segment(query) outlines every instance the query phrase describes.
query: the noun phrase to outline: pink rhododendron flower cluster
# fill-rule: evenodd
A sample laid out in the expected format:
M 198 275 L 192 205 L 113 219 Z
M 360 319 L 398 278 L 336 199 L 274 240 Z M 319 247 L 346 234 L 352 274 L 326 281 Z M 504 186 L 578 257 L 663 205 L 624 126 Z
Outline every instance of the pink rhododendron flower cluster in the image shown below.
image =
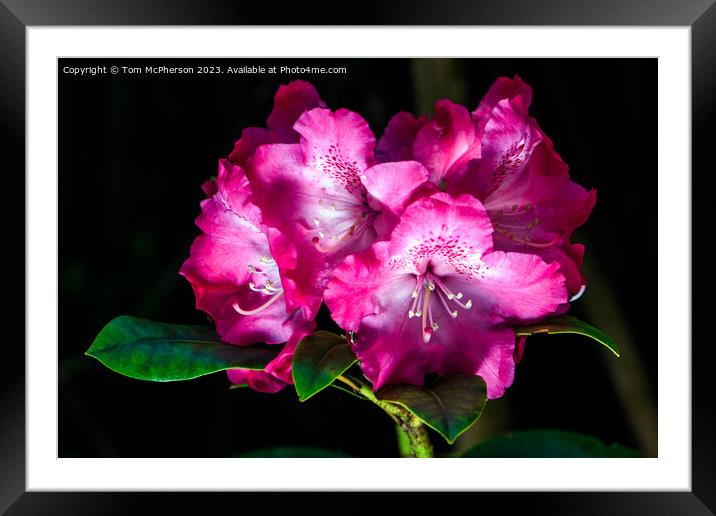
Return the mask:
M 354 332 L 353 347 L 363 372 L 376 389 L 391 383 L 422 384 L 426 374 L 472 373 L 486 379 L 489 399 L 500 397 L 514 379 L 515 359 L 522 355 L 513 328 L 564 311 L 586 285 L 580 271 L 584 247 L 571 242 L 572 232 L 587 220 L 597 196 L 572 181 L 552 142 L 528 113 L 532 91 L 519 77 L 498 79 L 473 111 L 447 100 L 437 101 L 433 118 L 402 112 L 392 117 L 379 141 L 360 114 L 345 109 L 329 110 L 311 84 L 298 80 L 279 88 L 266 128 L 245 128 L 228 159 L 220 160 L 217 178 L 203 185 L 207 195 L 196 223 L 202 231 L 180 271 L 193 285 L 198 308 L 210 314 L 222 339 L 230 344 L 284 344 L 281 353 L 262 371 L 230 370 L 230 381 L 273 393 L 291 382 L 291 358 L 298 342 L 315 329 L 315 318 L 322 302 L 345 332 Z

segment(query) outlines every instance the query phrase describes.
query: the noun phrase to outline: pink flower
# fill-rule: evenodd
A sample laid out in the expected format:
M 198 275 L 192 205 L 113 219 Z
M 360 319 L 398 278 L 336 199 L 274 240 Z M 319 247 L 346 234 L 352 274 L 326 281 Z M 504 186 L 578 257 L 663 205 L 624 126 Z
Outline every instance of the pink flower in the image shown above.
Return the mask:
M 256 343 L 276 344 L 299 339 L 314 328 L 314 323 L 295 310 L 287 311 L 277 266 L 270 252 L 267 236 L 261 224 L 259 210 L 249 199 L 248 182 L 241 167 L 221 159 L 217 181 L 202 186 L 210 197 L 201 203 L 202 211 L 196 222 L 202 232 L 192 244 L 190 256 L 181 267 L 180 273 L 190 281 L 194 290 L 197 308 L 209 314 L 215 323 L 217 332 L 225 342 L 241 346 Z M 281 356 L 268 368 L 269 372 L 284 369 Z M 293 350 L 289 346 L 282 354 Z M 230 373 L 235 376 L 242 373 Z
M 418 195 L 428 176 L 427 170 L 415 160 L 375 165 L 374 150 L 375 138 L 368 125 L 358 114 L 345 109 L 334 111 L 317 108 L 302 114 L 293 127 L 300 136 L 300 143 L 263 145 L 257 149 L 247 171 L 255 203 L 260 207 L 264 223 L 275 231 L 269 234 L 270 245 L 280 271 L 289 311 L 301 307 L 307 318 L 313 318 L 321 304 L 323 290 L 335 265 L 346 256 L 364 249 L 377 240 L 387 238 L 407 205 Z
M 495 247 L 502 250 L 536 253 L 546 260 L 560 262 L 570 295 L 580 292 L 585 283 L 580 271 L 584 249 L 583 245 L 570 243 L 571 233 L 587 220 L 596 201 L 596 192 L 587 190 L 570 180 L 567 166 L 554 149 L 552 141 L 542 132 L 535 120 L 527 114 L 532 95 L 530 87 L 517 76 L 513 79 L 500 78 L 493 85 L 473 113 L 476 129 L 481 139 L 481 157 L 468 164 L 464 174 L 452 182 L 448 189 L 452 194 L 470 193 L 482 200 L 493 223 L 495 231 Z
M 465 194 L 455 199 L 444 192 L 417 201 L 406 209 L 389 241 L 379 242 L 364 251 L 346 258 L 337 266 L 325 292 L 325 300 L 335 321 L 344 328 L 357 333 L 355 348 L 364 373 L 373 383 L 374 390 L 391 383 L 422 384 L 425 373 L 466 373 L 482 376 L 488 385 L 488 398 L 499 398 L 513 381 L 515 336 L 509 325 L 542 319 L 568 300 L 558 263 L 547 264 L 537 255 L 493 250 L 493 227 L 482 203 Z
M 555 151 L 552 142 L 528 114 L 532 93 L 531 88 L 516 75 L 514 79 L 499 78 L 471 114 L 463 107 L 446 100 L 437 101 L 434 120 L 416 119 L 406 113 L 400 113 L 391 119 L 378 145 L 382 160 L 417 159 L 431 171 L 431 180 L 454 195 L 467 193 L 475 196 L 483 202 L 495 228 L 495 247 L 502 250 L 536 253 L 546 260 L 560 262 L 569 292 L 574 294 L 583 290 L 584 280 L 580 272 L 584 246 L 570 243 L 571 233 L 586 221 L 596 201 L 596 192 L 586 190 L 570 180 L 567 167 Z
M 269 143 L 297 143 L 300 137 L 293 129 L 293 125 L 303 112 L 318 107 L 326 107 L 313 85 L 305 81 L 295 80 L 286 85 L 281 85 L 274 96 L 274 107 L 267 120 L 267 128 L 250 127 L 243 129 L 241 137 L 235 144 L 229 160 L 245 169 L 247 161 L 254 153 L 258 146 Z

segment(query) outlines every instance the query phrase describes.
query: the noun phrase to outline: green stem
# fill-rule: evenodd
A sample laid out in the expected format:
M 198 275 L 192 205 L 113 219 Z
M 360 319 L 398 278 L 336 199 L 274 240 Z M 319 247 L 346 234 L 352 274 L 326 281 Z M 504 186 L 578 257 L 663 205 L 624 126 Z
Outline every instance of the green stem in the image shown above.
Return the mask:
M 403 432 L 407 438 L 413 457 L 420 458 L 429 458 L 434 456 L 433 448 L 426 428 L 421 421 L 406 409 L 396 404 L 388 402 L 378 399 L 370 388 L 362 382 L 352 377 L 350 379 L 340 375 L 338 379 L 355 390 L 367 399 L 371 401 L 385 411 L 394 421 L 400 432 Z M 401 448 L 401 455 L 404 453 L 405 449 L 398 440 Z
M 395 428 L 398 445 L 399 453 L 401 457 L 405 458 L 409 457 L 413 457 L 413 448 L 411 444 L 410 440 L 408 436 L 401 428 L 399 424 L 396 424 Z

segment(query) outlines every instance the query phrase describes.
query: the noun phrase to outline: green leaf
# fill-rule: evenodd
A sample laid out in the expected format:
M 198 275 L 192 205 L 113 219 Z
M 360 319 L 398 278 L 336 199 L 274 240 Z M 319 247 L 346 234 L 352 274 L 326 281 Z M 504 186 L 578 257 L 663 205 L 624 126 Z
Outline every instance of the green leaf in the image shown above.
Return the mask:
M 262 369 L 277 355 L 275 351 L 257 347 L 242 347 L 221 343 L 217 334 L 209 327 L 167 324 L 128 316 L 120 316 L 108 323 L 98 335 L 86 353 L 114 371 L 132 378 L 160 382 L 192 379 L 203 375 L 233 368 Z
M 296 390 L 300 401 L 305 401 L 334 382 L 336 378 L 342 374 L 355 363 L 356 359 L 344 337 L 325 331 L 319 331 L 302 339 L 295 350 L 292 365 L 292 374 Z
M 233 456 L 235 457 L 246 458 L 344 458 L 349 456 L 341 452 L 335 451 L 329 449 L 309 447 L 278 447 L 274 448 L 269 448 L 254 450 Z
M 481 415 L 487 401 L 486 390 L 486 384 L 482 378 L 474 375 L 447 375 L 439 378 L 434 382 L 423 387 L 411 385 L 399 384 L 385 386 L 376 392 L 376 397 L 381 400 L 401 405 L 428 426 L 438 432 L 451 444 L 465 431 L 476 422 Z
M 505 434 L 498 436 L 477 445 L 465 452 L 462 457 L 470 458 L 481 457 L 504 458 L 601 458 L 605 457 L 614 458 L 642 457 L 638 451 L 615 444 L 606 445 L 596 438 L 581 434 L 558 430 L 533 430 Z
M 570 315 L 562 315 L 545 319 L 539 323 L 517 328 L 515 329 L 516 335 L 531 335 L 539 333 L 555 334 L 566 333 L 580 334 L 591 338 L 599 342 L 610 350 L 618 357 L 620 356 L 620 350 L 618 344 L 603 331 L 588 324 Z

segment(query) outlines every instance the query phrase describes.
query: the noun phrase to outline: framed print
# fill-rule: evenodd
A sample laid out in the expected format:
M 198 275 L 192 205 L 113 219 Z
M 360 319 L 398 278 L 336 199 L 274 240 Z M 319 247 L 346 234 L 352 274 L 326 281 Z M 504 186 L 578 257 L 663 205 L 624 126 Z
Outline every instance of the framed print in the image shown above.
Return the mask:
M 612 12 L 554 4 L 536 14 L 513 4 L 420 9 L 369 7 L 346 26 L 322 12 L 305 27 L 284 10 L 263 27 L 263 6 L 237 15 L 219 1 L 211 11 L 148 3 L 130 14 L 110 3 L 54 13 L 44 5 L 4 3 L 2 36 L 8 49 L 2 95 L 10 153 L 26 171 L 26 353 L 9 348 L 2 426 L 3 506 L 10 514 L 41 513 L 60 506 L 75 514 L 93 505 L 135 512 L 156 494 L 65 493 L 71 491 L 528 491 L 518 498 L 490 495 L 498 503 L 526 502 L 539 512 L 588 513 L 597 506 L 611 511 L 704 514 L 713 509 L 713 424 L 708 395 L 713 390 L 706 343 L 693 332 L 692 321 L 704 320 L 708 304 L 691 303 L 691 278 L 701 256 L 691 252 L 692 226 L 710 220 L 690 182 L 704 166 L 713 132 L 713 6 L 706 2 L 648 9 L 624 3 Z

